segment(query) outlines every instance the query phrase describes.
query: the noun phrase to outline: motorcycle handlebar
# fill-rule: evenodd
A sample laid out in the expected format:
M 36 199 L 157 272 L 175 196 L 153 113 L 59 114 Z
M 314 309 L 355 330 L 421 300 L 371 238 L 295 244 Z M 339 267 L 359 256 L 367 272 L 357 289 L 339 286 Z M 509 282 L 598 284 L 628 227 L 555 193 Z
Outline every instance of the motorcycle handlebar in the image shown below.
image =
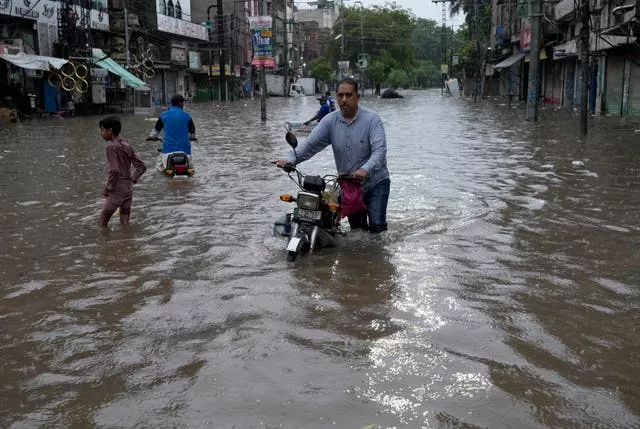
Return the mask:
M 295 164 L 291 163 L 288 162 L 282 165 L 278 165 L 278 162 L 280 161 L 272 161 L 271 163 L 275 165 L 279 168 L 281 168 L 288 172 L 297 170 L 296 169 L 295 166 Z

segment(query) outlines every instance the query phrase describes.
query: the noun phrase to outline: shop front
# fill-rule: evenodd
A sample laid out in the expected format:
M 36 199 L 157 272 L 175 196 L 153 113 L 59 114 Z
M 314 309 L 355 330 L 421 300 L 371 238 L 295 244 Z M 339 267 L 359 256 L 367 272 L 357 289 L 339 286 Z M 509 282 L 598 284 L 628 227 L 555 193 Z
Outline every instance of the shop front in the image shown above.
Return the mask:
M 103 84 L 94 80 L 92 91 L 96 91 L 95 87 L 99 87 L 104 86 L 106 106 L 106 110 L 118 110 L 121 112 L 133 112 L 135 105 L 135 94 L 133 90 L 137 88 L 145 87 L 145 82 L 134 75 L 108 56 L 100 49 L 94 48 L 92 67 L 102 69 L 108 72 Z

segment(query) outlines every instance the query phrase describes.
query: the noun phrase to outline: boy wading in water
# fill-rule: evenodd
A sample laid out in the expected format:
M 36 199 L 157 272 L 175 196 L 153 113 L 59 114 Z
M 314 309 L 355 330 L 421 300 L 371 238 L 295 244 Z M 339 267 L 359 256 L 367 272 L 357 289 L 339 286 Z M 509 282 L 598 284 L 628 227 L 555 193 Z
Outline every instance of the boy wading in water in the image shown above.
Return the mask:
M 106 154 L 108 169 L 108 180 L 103 192 L 105 199 L 99 222 L 101 228 L 106 229 L 110 219 L 117 209 L 120 208 L 120 225 L 129 225 L 132 201 L 133 186 L 146 170 L 145 164 L 137 156 L 133 148 L 120 138 L 121 122 L 117 117 L 109 116 L 99 121 L 100 135 L 108 143 L 106 147 Z

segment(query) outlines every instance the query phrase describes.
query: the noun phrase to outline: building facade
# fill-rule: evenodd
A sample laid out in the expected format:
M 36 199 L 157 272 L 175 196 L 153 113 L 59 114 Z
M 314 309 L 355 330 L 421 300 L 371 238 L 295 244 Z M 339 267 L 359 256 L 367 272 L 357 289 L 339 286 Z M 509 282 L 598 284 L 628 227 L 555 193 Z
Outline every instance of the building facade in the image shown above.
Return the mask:
M 589 81 L 585 83 L 589 94 L 589 109 L 592 113 L 620 116 L 640 116 L 640 49 L 635 35 L 640 28 L 637 18 L 640 14 L 639 1 L 623 2 L 616 0 L 590 0 L 589 7 L 590 19 L 588 56 L 590 65 Z M 545 102 L 568 108 L 580 108 L 579 92 L 582 85 L 579 72 L 581 67 L 579 37 L 582 26 L 580 14 L 576 8 L 581 4 L 573 0 L 562 0 L 554 3 L 544 3 L 544 16 L 542 28 L 540 52 L 541 66 L 541 84 L 540 93 Z M 528 80 L 528 60 L 531 47 L 531 28 L 529 14 L 529 3 L 523 2 L 511 3 L 500 0 L 494 0 L 487 72 L 487 95 L 516 97 L 522 100 L 526 99 Z

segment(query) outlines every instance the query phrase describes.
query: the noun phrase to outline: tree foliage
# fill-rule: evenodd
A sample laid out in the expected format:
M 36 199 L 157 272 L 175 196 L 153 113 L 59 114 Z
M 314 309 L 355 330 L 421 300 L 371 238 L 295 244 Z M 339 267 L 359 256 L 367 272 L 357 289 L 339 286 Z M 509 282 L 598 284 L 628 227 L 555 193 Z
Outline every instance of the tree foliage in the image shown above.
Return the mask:
M 367 8 L 353 7 L 345 7 L 343 11 L 343 21 L 338 20 L 333 29 L 333 35 L 342 34 L 342 38 L 332 38 L 326 45 L 322 57 L 312 62 L 310 75 L 327 82 L 332 74 L 327 69 L 336 70 L 338 61 L 349 60 L 352 72 L 357 75 L 362 71 L 357 68 L 358 60 L 365 54 L 369 61 L 365 74 L 368 81 L 377 87 L 382 85 L 424 87 L 440 85 L 440 63 L 450 63 L 452 54 L 459 55 L 460 65 L 454 68 L 454 72 L 462 74 L 462 68 L 468 77 L 477 72 L 481 60 L 477 55 L 475 31 L 469 31 L 469 24 L 454 33 L 451 28 L 443 28 L 434 20 L 418 18 L 409 10 L 402 9 L 395 2 Z M 477 26 L 482 40 L 487 40 L 488 31 L 487 27 L 491 13 L 491 2 L 479 3 L 478 14 L 483 22 Z M 465 12 L 469 12 L 469 5 L 461 0 L 453 0 Z
M 310 65 L 309 72 L 310 76 L 324 82 L 328 82 L 332 80 L 333 72 L 334 69 L 328 59 L 323 57 L 312 60 Z
M 410 84 L 409 78 L 404 70 L 394 69 L 388 74 L 387 80 L 391 88 L 405 88 L 409 87 L 409 82 Z

